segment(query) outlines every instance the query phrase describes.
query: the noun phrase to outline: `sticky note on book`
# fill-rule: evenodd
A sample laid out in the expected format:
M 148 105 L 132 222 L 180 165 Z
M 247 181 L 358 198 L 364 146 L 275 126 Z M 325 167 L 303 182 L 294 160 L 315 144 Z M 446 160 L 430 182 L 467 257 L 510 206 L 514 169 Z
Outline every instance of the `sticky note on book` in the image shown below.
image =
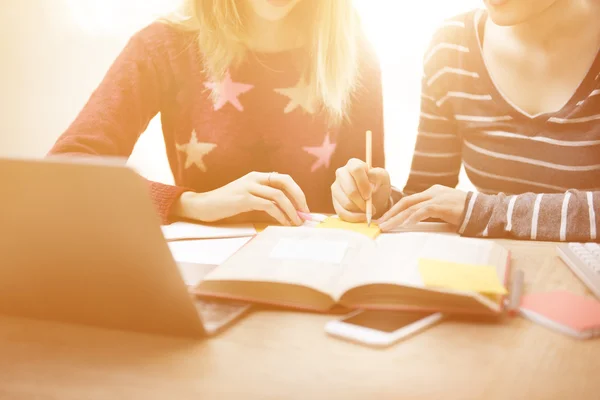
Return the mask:
M 418 263 L 418 267 L 425 286 L 450 289 L 461 291 L 469 291 L 487 294 L 507 294 L 507 291 L 498 278 L 496 270 L 493 266 L 483 265 L 476 265 L 450 262 L 441 260 L 427 259 L 419 259 Z
M 343 221 L 336 217 L 329 217 L 319 224 L 316 228 L 322 228 L 341 229 L 348 230 L 360 233 L 365 235 L 370 238 L 375 239 L 381 232 L 379 226 L 372 222 L 370 227 L 365 223 L 354 223 Z
M 265 230 L 271 224 L 267 223 L 255 223 L 253 224 L 255 231 L 256 229 L 256 233 L 259 233 Z

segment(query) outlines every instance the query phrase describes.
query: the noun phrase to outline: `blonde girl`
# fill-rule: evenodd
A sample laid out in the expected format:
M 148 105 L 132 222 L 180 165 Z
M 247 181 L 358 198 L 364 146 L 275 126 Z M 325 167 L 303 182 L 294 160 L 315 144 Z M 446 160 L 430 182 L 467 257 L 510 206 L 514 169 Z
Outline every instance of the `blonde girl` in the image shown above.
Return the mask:
M 164 221 L 180 218 L 211 222 L 242 215 L 268 215 L 283 225 L 298 225 L 302 223 L 297 211 L 332 212 L 330 187 L 335 180 L 335 171 L 349 159 L 364 155 L 364 132 L 368 129 L 374 133 L 373 158 L 375 166 L 384 167 L 381 78 L 377 62 L 366 44 L 351 0 L 188 0 L 177 14 L 152 24 L 133 36 L 77 118 L 56 143 L 50 154 L 79 154 L 105 156 L 129 156 L 137 140 L 153 117 L 160 113 L 167 154 L 176 186 L 150 182 L 150 193 Z

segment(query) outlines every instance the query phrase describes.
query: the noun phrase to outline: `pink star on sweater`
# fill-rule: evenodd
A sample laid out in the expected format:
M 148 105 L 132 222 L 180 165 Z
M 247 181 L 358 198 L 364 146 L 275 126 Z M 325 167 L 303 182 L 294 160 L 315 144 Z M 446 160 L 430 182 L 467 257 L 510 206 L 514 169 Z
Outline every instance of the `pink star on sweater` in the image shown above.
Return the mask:
M 204 86 L 216 92 L 217 96 L 217 99 L 214 105 L 214 111 L 221 109 L 228 102 L 232 104 L 238 111 L 243 111 L 243 107 L 238 98 L 238 96 L 251 90 L 255 86 L 248 84 L 240 83 L 232 81 L 229 71 L 227 71 L 224 78 L 221 82 L 206 82 Z
M 336 144 L 330 142 L 329 132 L 327 133 L 324 140 L 323 144 L 321 146 L 313 147 L 303 147 L 303 150 L 317 158 L 311 168 L 311 172 L 314 172 L 322 166 L 328 168 L 330 164 L 331 158 L 336 148 Z

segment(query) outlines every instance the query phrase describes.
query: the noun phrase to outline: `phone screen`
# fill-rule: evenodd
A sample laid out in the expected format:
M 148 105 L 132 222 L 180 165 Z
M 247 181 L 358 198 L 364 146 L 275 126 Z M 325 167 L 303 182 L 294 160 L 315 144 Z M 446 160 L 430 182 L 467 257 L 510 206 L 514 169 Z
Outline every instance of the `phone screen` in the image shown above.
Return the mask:
M 365 311 L 345 319 L 342 322 L 389 333 L 393 332 L 397 330 L 420 320 L 434 314 L 431 312 L 409 312 L 387 311 Z

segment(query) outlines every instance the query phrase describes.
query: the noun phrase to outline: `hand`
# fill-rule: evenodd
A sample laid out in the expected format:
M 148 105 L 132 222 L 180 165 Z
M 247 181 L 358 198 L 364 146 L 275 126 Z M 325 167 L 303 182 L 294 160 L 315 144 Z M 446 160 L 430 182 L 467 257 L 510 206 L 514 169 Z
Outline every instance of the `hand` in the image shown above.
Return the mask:
M 383 231 L 388 231 L 398 226 L 410 226 L 429 218 L 437 218 L 453 225 L 458 225 L 464 210 L 467 194 L 459 190 L 439 185 L 435 185 L 421 193 L 404 197 L 379 219 L 378 224 Z
M 302 225 L 303 222 L 296 211 L 309 212 L 304 193 L 289 175 L 274 173 L 265 173 L 251 172 L 243 177 L 211 192 L 201 193 L 185 192 L 174 209 L 177 216 L 207 222 L 212 222 L 221 220 L 241 214 L 256 211 L 264 212 L 282 225 Z
M 391 193 L 390 177 L 387 171 L 381 168 L 373 168 L 369 169 L 366 163 L 357 159 L 352 159 L 343 167 L 339 168 L 336 172 L 336 180 L 331 187 L 334 208 L 338 216 L 342 219 L 351 222 L 361 222 L 366 221 L 366 201 L 371 197 L 373 206 L 371 211 L 373 216 L 377 215 L 378 211 L 382 213 L 389 207 L 389 201 Z

